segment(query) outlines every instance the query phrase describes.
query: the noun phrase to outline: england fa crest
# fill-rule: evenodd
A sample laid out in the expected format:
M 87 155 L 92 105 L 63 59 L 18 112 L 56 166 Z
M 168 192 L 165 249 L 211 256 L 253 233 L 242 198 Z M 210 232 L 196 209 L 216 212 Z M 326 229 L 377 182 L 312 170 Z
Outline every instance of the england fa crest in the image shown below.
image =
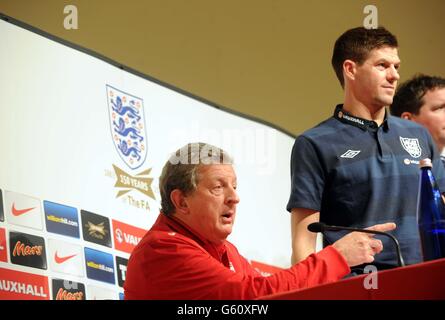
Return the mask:
M 107 94 L 109 117 L 112 139 L 118 153 L 121 158 L 130 169 L 137 169 L 144 163 L 147 153 L 147 138 L 144 113 L 143 100 L 134 96 L 107 85 Z
M 417 138 L 407 138 L 399 137 L 401 142 L 402 147 L 414 158 L 418 158 L 421 156 L 422 152 L 419 142 Z

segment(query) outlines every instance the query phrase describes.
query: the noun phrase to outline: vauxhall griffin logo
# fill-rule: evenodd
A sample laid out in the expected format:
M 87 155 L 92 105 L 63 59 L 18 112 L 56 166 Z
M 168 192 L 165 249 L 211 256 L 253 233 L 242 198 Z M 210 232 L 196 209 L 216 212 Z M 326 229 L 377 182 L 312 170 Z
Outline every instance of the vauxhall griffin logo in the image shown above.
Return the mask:
M 143 100 L 114 88 L 107 86 L 107 94 L 109 110 L 109 117 L 112 139 L 118 153 L 127 166 L 131 169 L 136 169 L 140 167 L 145 160 L 147 154 L 146 141 L 147 139 L 144 115 Z
M 422 152 L 419 142 L 417 138 L 409 138 L 399 137 L 401 142 L 402 147 L 414 158 L 418 158 L 421 156 Z
M 123 238 L 122 231 L 120 229 L 116 229 L 116 238 L 120 244 L 121 243 L 125 240 Z
M 114 230 L 116 234 L 116 238 L 119 243 L 123 243 L 124 242 L 132 245 L 135 246 L 140 242 L 141 239 L 142 238 L 134 235 L 128 234 L 119 229 Z

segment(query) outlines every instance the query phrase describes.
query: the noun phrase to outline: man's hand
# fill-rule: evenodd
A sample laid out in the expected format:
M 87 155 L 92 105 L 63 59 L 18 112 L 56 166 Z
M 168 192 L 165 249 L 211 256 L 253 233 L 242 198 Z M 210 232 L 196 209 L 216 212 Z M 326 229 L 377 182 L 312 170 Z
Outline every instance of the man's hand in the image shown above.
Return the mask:
M 374 255 L 379 253 L 384 249 L 381 241 L 377 239 L 374 239 L 374 235 L 360 232 L 352 232 L 338 240 L 332 246 L 341 253 L 350 267 L 366 263 L 372 263 L 374 260 Z M 385 232 L 388 231 L 396 229 L 396 223 L 385 223 L 372 226 L 365 229 Z

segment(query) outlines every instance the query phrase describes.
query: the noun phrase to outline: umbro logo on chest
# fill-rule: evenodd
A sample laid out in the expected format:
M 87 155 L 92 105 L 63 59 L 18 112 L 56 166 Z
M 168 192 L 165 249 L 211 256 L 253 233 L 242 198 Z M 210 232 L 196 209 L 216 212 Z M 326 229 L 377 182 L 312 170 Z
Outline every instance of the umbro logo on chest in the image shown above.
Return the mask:
M 344 158 L 349 158 L 351 159 L 358 155 L 361 151 L 362 150 L 347 150 L 347 151 L 339 157 Z

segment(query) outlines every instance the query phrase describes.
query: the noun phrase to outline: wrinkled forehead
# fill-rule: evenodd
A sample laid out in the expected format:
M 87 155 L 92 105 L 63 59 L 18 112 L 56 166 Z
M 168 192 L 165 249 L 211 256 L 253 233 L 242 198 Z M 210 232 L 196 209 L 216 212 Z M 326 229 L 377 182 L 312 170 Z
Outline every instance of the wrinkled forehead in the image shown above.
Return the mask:
M 369 52 L 365 61 L 369 61 L 370 62 L 382 60 L 393 64 L 400 64 L 401 61 L 398 54 L 398 47 L 383 46 L 378 48 L 373 49 Z
M 230 182 L 236 181 L 237 177 L 233 165 L 231 164 L 210 164 L 206 165 L 204 164 L 200 164 L 197 170 L 199 180 L 226 180 Z

